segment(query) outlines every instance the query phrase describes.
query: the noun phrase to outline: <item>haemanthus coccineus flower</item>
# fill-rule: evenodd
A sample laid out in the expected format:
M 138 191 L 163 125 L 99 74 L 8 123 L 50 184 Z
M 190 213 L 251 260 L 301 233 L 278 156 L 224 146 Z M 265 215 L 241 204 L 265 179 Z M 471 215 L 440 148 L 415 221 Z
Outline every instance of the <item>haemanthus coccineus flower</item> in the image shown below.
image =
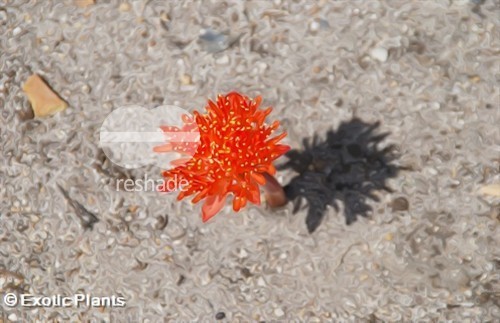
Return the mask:
M 207 221 L 215 215 L 223 206 L 228 195 L 233 194 L 233 211 L 238 211 L 245 206 L 248 201 L 260 205 L 260 193 L 259 184 L 274 190 L 279 185 L 272 175 L 276 173 L 273 161 L 288 151 L 291 147 L 277 143 L 286 136 L 286 131 L 274 137 L 270 136 L 279 126 L 279 122 L 275 121 L 270 125 L 265 124 L 265 118 L 273 111 L 270 107 L 264 110 L 258 109 L 262 100 L 260 96 L 252 99 L 235 92 L 225 95 L 219 95 L 216 102 L 209 101 L 206 107 L 207 113 L 194 112 L 194 120 L 200 134 L 200 141 L 192 158 L 183 160 L 175 168 L 163 172 L 163 176 L 167 179 L 175 178 L 189 183 L 181 191 L 178 196 L 178 201 L 189 195 L 195 195 L 192 202 L 196 203 L 205 199 L 202 209 L 202 221 Z M 191 147 L 184 143 L 184 147 L 175 147 L 171 143 L 154 148 L 156 152 L 188 149 Z M 193 120 L 184 119 L 185 126 L 181 129 L 170 127 L 163 127 L 163 131 L 188 131 L 193 128 Z

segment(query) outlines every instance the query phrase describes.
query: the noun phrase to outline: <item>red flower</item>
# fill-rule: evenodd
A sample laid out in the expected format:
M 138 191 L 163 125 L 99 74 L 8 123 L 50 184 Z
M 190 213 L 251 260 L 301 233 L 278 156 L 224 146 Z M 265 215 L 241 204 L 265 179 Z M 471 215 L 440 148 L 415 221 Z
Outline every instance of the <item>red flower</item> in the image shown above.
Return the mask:
M 264 123 L 266 116 L 270 114 L 272 107 L 260 111 L 259 106 L 262 100 L 260 95 L 253 100 L 236 92 L 232 92 L 226 95 L 219 95 L 216 103 L 209 100 L 206 107 L 207 113 L 203 114 L 194 111 L 195 120 L 184 118 L 185 126 L 181 129 L 170 127 L 163 127 L 163 131 L 191 131 L 196 128 L 195 122 L 200 135 L 200 141 L 192 158 L 183 160 L 178 166 L 163 173 L 165 179 L 175 178 L 179 180 L 183 179 L 189 183 L 182 190 L 178 196 L 178 201 L 189 195 L 196 194 L 191 202 L 196 203 L 205 198 L 202 210 L 202 218 L 205 223 L 216 214 L 223 206 L 228 194 L 233 194 L 233 211 L 239 211 L 249 201 L 255 204 L 260 205 L 260 192 L 259 185 L 265 185 L 267 174 L 274 175 L 276 170 L 272 163 L 276 159 L 288 151 L 291 147 L 277 143 L 286 136 L 286 131 L 273 138 L 269 137 L 279 126 L 279 121 L 274 121 L 270 126 Z M 194 150 L 193 146 L 186 143 L 169 144 L 162 146 L 156 147 L 154 151 L 187 151 Z

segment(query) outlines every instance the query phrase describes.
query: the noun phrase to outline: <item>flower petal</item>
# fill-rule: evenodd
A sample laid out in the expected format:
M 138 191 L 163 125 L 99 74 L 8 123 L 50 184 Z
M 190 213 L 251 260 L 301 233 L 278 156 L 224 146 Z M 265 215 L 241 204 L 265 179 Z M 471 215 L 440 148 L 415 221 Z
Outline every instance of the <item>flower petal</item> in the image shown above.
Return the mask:
M 222 209 L 225 203 L 226 197 L 226 195 L 223 196 L 219 195 L 212 195 L 208 197 L 207 196 L 205 203 L 202 208 L 202 222 L 206 222 Z
M 168 143 L 163 145 L 153 147 L 153 151 L 159 153 L 166 152 L 170 152 L 174 149 L 173 148 L 172 144 Z
M 252 177 L 258 184 L 263 185 L 266 183 L 266 180 L 264 176 L 258 173 L 252 172 L 251 175 Z
M 166 126 L 162 127 L 163 132 L 168 132 L 169 143 L 162 146 L 155 147 L 155 151 L 162 152 L 171 150 L 181 153 L 188 152 L 191 158 L 180 159 L 172 164 L 175 168 L 163 174 L 167 178 L 178 178 L 188 182 L 180 193 L 178 199 L 193 195 L 193 204 L 205 199 L 205 203 L 202 208 L 203 221 L 207 221 L 221 209 L 229 192 L 234 196 L 233 209 L 237 211 L 244 207 L 248 201 L 260 205 L 260 185 L 267 185 L 266 175 L 272 176 L 277 172 L 272 162 L 291 149 L 286 145 L 278 144 L 286 135 L 286 131 L 274 137 L 270 136 L 280 125 L 278 121 L 266 123 L 266 118 L 271 112 L 273 108 L 259 109 L 263 99 L 260 96 L 252 99 L 237 92 L 232 92 L 225 95 L 218 95 L 216 101 L 209 100 L 206 106 L 206 113 L 193 112 L 194 119 L 182 115 L 183 126 L 178 128 Z M 199 145 L 190 145 L 179 134 L 194 131 L 196 128 L 199 132 Z

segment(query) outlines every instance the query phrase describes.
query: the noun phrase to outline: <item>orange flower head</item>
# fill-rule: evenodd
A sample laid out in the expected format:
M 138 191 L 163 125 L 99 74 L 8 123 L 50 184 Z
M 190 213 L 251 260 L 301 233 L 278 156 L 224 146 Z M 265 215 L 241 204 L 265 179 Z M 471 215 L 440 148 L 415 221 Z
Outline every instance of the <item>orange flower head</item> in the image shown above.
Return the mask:
M 163 172 L 163 176 L 167 179 L 175 178 L 187 182 L 178 196 L 178 200 L 194 194 L 193 204 L 205 199 L 202 209 L 202 219 L 205 223 L 216 214 L 224 205 L 227 195 L 231 193 L 233 197 L 233 211 L 239 211 L 249 201 L 255 204 L 260 205 L 260 192 L 259 185 L 264 185 L 266 181 L 264 174 L 274 175 L 276 170 L 272 163 L 276 159 L 288 151 L 291 147 L 277 143 L 286 136 L 286 132 L 271 138 L 271 134 L 279 127 L 279 122 L 275 121 L 269 126 L 264 121 L 273 109 L 269 107 L 264 110 L 258 109 L 262 100 L 260 95 L 253 100 L 234 91 L 226 95 L 219 95 L 216 102 L 209 101 L 206 107 L 207 113 L 201 114 L 195 111 L 193 120 L 186 117 L 183 119 L 184 125 L 182 129 L 171 127 L 162 127 L 164 132 L 191 131 L 196 128 L 200 136 L 200 143 L 193 147 L 186 143 L 168 144 L 154 148 L 157 152 L 170 151 L 184 151 L 191 152 L 192 158 L 180 160 L 175 168 Z M 164 186 L 163 191 L 169 191 Z

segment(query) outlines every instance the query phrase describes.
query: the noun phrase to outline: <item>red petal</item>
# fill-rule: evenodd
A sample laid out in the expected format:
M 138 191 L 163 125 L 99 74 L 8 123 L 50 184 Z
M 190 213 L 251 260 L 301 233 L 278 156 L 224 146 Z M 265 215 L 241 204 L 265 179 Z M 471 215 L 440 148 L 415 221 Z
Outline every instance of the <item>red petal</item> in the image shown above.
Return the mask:
M 179 166 L 183 165 L 192 159 L 193 158 L 179 158 L 179 159 L 172 161 L 171 160 L 171 165 L 174 166 Z
M 160 129 L 164 132 L 175 132 L 181 130 L 178 127 L 174 126 L 160 126 Z
M 256 108 L 257 106 L 257 109 L 260 105 L 262 101 L 262 97 L 261 96 L 257 96 L 254 100 Z
M 276 145 L 272 150 L 280 155 L 284 154 L 289 151 L 291 147 L 286 145 Z
M 269 145 L 275 144 L 288 135 L 286 134 L 288 133 L 284 132 L 283 133 L 267 141 L 266 144 Z
M 247 197 L 249 201 L 257 205 L 260 205 L 261 202 L 260 197 L 260 191 L 258 186 L 256 185 L 252 186 L 251 185 L 247 192 Z
M 242 205 L 241 200 L 241 198 L 236 196 L 235 198 L 234 196 L 233 203 L 233 210 L 236 212 L 238 212 L 240 209 Z
M 202 208 L 202 222 L 206 222 L 210 219 L 217 213 L 221 210 L 225 203 L 226 197 L 226 195 L 213 195 L 206 198 L 206 201 Z
M 169 143 L 166 144 L 158 146 L 155 146 L 153 149 L 153 151 L 158 153 L 167 152 L 171 152 L 173 148 L 173 146 Z
M 200 201 L 201 200 L 206 197 L 208 190 L 209 189 L 205 189 L 202 191 L 193 198 L 192 203 L 196 203 Z
M 254 180 L 258 183 L 262 185 L 264 185 L 266 182 L 266 180 L 264 176 L 258 173 L 252 172 L 251 175 Z

